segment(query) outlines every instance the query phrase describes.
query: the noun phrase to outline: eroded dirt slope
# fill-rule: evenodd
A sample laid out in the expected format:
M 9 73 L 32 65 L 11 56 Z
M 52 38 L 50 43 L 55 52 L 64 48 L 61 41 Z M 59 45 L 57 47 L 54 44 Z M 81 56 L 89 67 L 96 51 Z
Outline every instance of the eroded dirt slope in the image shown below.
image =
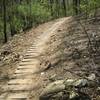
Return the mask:
M 92 81 L 90 82 L 91 84 L 86 87 L 81 88 L 81 92 L 89 97 L 88 100 L 98 100 L 100 99 L 98 87 L 100 86 L 100 76 L 99 72 L 100 60 L 100 22 L 99 20 L 95 21 L 94 20 L 90 20 L 84 21 L 86 20 L 81 20 L 79 21 L 83 24 L 82 25 L 74 18 L 70 17 L 60 28 L 59 27 L 48 40 L 45 45 L 45 49 L 43 53 L 42 52 L 41 57 L 39 57 L 41 61 L 41 66 L 48 66 L 46 69 L 39 74 L 41 82 L 41 85 L 35 90 L 36 92 L 34 96 L 34 92 L 33 90 L 32 95 L 34 98 L 37 94 L 38 98 L 39 96 L 46 86 L 48 86 L 48 84 L 58 80 L 73 79 L 78 79 L 83 78 L 87 79 L 92 77 Z M 60 97 L 55 99 L 51 97 L 48 98 L 48 100 L 65 100 L 65 99 Z M 78 100 L 85 100 L 85 98 L 81 98 Z M 88 34 L 90 36 L 87 36 L 87 32 Z M 84 25 L 85 27 L 85 28 L 83 27 Z M 91 43 L 88 42 L 92 41 L 91 42 Z M 55 95 L 54 93 L 53 97 Z M 77 100 L 79 99 L 74 99 Z M 89 39 L 90 37 L 90 41 Z

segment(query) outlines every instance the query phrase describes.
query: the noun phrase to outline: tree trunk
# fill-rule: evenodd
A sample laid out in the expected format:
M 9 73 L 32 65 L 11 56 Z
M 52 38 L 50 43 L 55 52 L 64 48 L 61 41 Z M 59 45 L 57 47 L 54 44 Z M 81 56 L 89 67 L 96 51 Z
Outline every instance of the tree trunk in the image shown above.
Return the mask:
M 50 6 L 51 12 L 51 16 L 53 16 L 53 0 L 50 0 Z
M 73 0 L 73 9 L 76 15 L 79 14 L 80 2 L 80 0 Z
M 66 13 L 67 8 L 66 10 L 66 2 L 67 1 L 63 0 L 63 4 L 64 12 L 64 16 L 68 15 Z
M 6 16 L 6 0 L 3 0 L 3 14 L 4 26 L 4 41 L 6 44 L 7 40 L 7 33 L 6 29 L 7 25 Z

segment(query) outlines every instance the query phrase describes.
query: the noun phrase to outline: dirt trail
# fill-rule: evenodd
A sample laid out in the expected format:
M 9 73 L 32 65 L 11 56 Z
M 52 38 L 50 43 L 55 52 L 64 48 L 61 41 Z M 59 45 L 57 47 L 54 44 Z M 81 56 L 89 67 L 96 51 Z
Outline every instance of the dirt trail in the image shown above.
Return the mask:
M 4 89 L 6 92 L 0 96 L 0 100 L 28 100 L 29 96 L 31 91 L 36 88 L 38 84 L 37 81 L 40 82 L 40 81 L 35 78 L 38 77 L 34 74 L 42 70 L 42 68 L 40 66 L 40 62 L 38 58 L 41 53 L 42 53 L 45 47 L 45 44 L 46 42 L 54 32 L 55 31 L 61 26 L 59 25 L 61 25 L 69 18 L 63 18 L 61 19 L 57 22 L 55 22 L 55 23 L 49 30 L 45 31 L 42 35 L 38 36 L 34 43 L 27 51 L 24 57 L 24 58 L 19 64 L 15 72 L 12 76 L 13 76 L 11 80 L 8 82 L 7 86 L 4 86 Z

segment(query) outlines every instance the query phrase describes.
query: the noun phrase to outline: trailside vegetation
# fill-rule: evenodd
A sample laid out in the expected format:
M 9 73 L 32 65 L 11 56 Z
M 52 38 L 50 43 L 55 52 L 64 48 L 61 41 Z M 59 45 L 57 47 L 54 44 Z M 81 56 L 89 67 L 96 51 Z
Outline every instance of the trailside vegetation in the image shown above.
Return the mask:
M 34 26 L 39 25 L 37 24 L 43 23 L 50 20 L 62 17 L 69 16 L 80 15 L 84 15 L 86 19 L 90 17 L 94 17 L 96 18 L 98 10 L 99 10 L 100 4 L 100 0 L 0 0 L 0 42 L 2 42 L 6 43 L 8 41 L 9 37 L 13 37 L 14 35 L 31 28 Z

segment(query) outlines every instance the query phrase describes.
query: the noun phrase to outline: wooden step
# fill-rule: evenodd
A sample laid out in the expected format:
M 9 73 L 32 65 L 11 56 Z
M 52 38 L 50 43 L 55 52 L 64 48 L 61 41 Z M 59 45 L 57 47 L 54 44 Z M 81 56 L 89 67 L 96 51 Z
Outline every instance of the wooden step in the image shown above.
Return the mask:
M 15 74 L 9 79 L 32 79 L 33 78 L 32 74 Z
M 26 65 L 24 66 L 30 65 L 28 66 L 33 65 L 35 65 L 39 63 L 39 61 L 31 61 L 29 62 L 21 62 L 20 61 L 19 66 L 23 66 Z
M 35 71 L 31 69 L 18 69 L 14 72 L 17 73 L 33 73 Z
M 29 69 L 19 69 L 21 70 L 17 70 L 16 69 L 15 74 L 18 73 L 31 73 L 31 74 L 35 73 L 35 70 Z
M 25 54 L 24 59 L 31 58 L 32 59 L 33 57 L 33 59 L 39 56 L 40 55 L 26 55 Z
M 8 91 L 13 91 L 11 92 L 16 91 L 20 91 L 18 92 L 23 91 L 30 91 L 34 89 L 35 87 L 31 85 L 25 85 L 21 84 L 23 85 L 9 85 L 2 87 Z
M 37 64 L 33 63 L 30 63 L 30 65 L 27 61 L 27 63 L 23 64 L 25 63 L 20 63 L 18 67 L 21 66 L 28 66 L 32 65 L 32 66 Z
M 9 93 L 7 99 L 8 100 L 27 100 L 29 93 L 25 92 L 27 93 Z
M 39 53 L 39 51 L 33 49 L 29 49 L 27 52 Z
M 27 50 L 29 51 L 38 51 L 38 48 L 34 47 L 32 47 Z
M 20 84 L 23 85 L 21 84 L 28 85 L 28 84 L 32 85 L 32 81 L 33 83 L 32 79 L 13 79 L 9 81 L 8 84 L 8 85 L 13 84 L 11 85 Z
M 22 62 L 32 62 L 33 60 L 33 62 L 38 60 L 34 58 L 35 59 L 26 58 L 28 59 L 23 59 Z
M 24 66 L 20 66 L 16 69 L 19 70 L 26 70 L 24 69 L 28 70 L 26 69 L 32 70 L 37 66 L 35 65 L 31 65 L 33 66 L 28 65 L 26 66 L 25 64 Z
M 31 47 L 27 50 L 38 50 L 38 47 Z
M 28 53 L 27 55 L 26 53 L 24 57 L 32 57 L 40 55 L 36 53 Z
M 24 59 L 34 59 L 38 57 L 40 55 L 35 55 L 37 56 L 25 56 Z
M 31 50 L 29 50 L 25 53 L 37 53 L 40 52 L 35 49 Z
M 38 49 L 38 46 L 31 46 L 28 50 L 34 49 Z
M 38 55 L 40 53 L 35 52 L 31 51 L 33 52 L 26 53 L 25 56 L 30 55 Z
M 20 79 L 32 79 L 33 75 L 32 73 L 17 73 L 13 74 L 13 75 L 11 79 L 17 79 L 15 78 Z

